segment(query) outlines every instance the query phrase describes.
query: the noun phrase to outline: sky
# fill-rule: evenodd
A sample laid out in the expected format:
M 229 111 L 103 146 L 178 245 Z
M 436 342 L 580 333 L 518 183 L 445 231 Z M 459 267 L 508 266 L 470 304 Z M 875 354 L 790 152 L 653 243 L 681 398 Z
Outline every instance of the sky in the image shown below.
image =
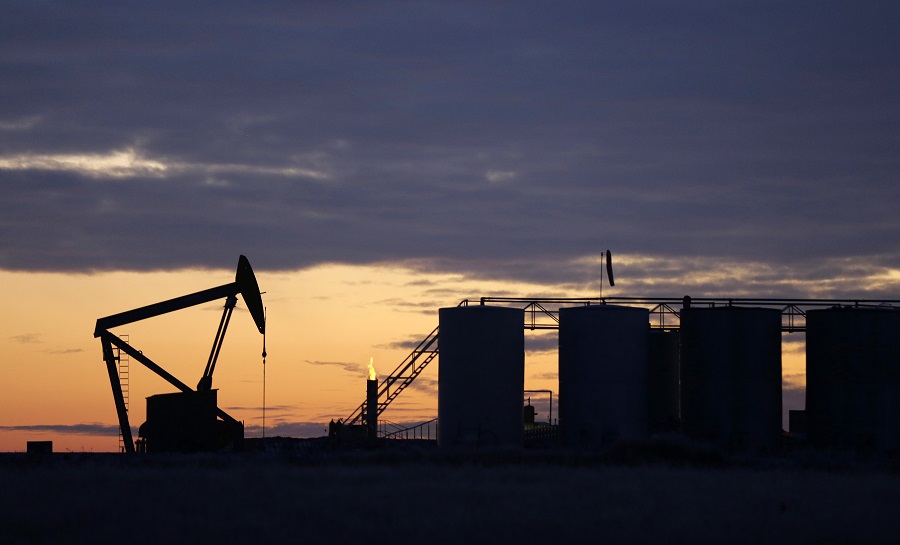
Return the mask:
M 392 368 L 437 324 L 437 308 L 479 296 L 597 296 L 601 251 L 615 253 L 617 286 L 603 294 L 622 296 L 834 297 L 900 299 L 900 37 L 896 2 L 686 2 L 259 2 L 133 3 L 4 2 L 0 9 L 0 275 L 6 290 L 0 344 L 0 450 L 22 450 L 23 435 L 76 433 L 64 448 L 103 449 L 87 433 L 115 431 L 115 413 L 92 324 L 102 316 L 229 282 L 240 253 L 252 262 L 272 318 L 266 386 L 271 422 L 314 426 L 349 413 L 363 399 L 347 383 L 374 356 L 377 366 Z M 191 344 L 193 362 L 180 375 L 190 385 L 200 378 L 222 307 L 213 304 L 150 325 L 125 331 L 139 348 L 179 360 L 176 349 Z M 259 336 L 239 311 L 226 342 L 220 366 L 220 397 L 248 422 L 262 404 Z M 552 383 L 552 339 L 530 339 L 537 363 L 525 387 Z M 432 400 L 424 380 L 413 408 L 425 415 Z M 135 404 L 160 389 L 155 382 L 131 392 Z M 790 339 L 788 351 L 802 358 L 802 347 Z

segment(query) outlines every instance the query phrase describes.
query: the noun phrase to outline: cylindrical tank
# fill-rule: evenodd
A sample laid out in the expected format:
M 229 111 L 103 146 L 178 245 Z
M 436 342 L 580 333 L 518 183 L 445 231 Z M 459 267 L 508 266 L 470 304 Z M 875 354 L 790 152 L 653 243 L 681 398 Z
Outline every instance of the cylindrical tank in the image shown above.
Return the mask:
M 560 308 L 559 315 L 559 420 L 564 443 L 568 447 L 595 448 L 623 439 L 644 438 L 647 434 L 647 382 L 649 319 L 649 311 L 643 308 L 607 305 L 592 305 L 577 307 Z
M 815 445 L 860 448 L 900 448 L 900 310 L 867 308 L 834 308 L 807 311 L 807 375 L 806 408 L 809 440 Z
M 777 443 L 782 431 L 781 320 L 781 311 L 777 309 L 746 307 L 730 307 L 700 308 L 684 308 L 681 315 L 681 418 L 683 431 L 691 437 L 733 447 L 758 447 Z
M 473 447 L 522 447 L 524 442 L 523 410 L 524 370 L 524 310 L 480 305 L 439 309 L 438 430 L 438 444 L 442 447 L 466 446 Z
M 649 429 L 650 433 L 661 432 L 673 432 L 678 431 L 680 423 L 680 383 L 679 374 L 680 346 L 680 335 L 678 330 L 670 331 L 651 329 L 649 340 L 648 371 L 648 413 Z

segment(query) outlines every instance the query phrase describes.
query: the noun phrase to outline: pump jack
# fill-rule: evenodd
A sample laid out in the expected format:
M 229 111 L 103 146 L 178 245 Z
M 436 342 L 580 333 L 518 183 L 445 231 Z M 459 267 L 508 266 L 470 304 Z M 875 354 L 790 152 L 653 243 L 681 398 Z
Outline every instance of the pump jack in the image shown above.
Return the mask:
M 224 429 L 225 440 L 243 439 L 243 424 L 216 406 L 216 391 L 212 389 L 213 373 L 231 316 L 237 302 L 237 293 L 241 295 L 260 333 L 265 335 L 265 313 L 257 281 L 247 257 L 240 255 L 234 282 L 98 319 L 93 336 L 101 340 L 103 356 L 106 363 L 125 449 L 129 453 L 134 453 L 135 449 L 117 367 L 114 346 L 179 389 L 182 393 L 148 397 L 148 422 L 141 426 L 141 436 L 146 437 L 144 430 L 160 439 L 155 448 L 151 439 L 151 450 L 208 450 L 220 443 L 214 436 Z M 226 302 L 207 365 L 195 391 L 175 377 L 134 347 L 108 330 L 120 326 L 209 302 L 224 297 Z M 152 398 L 159 398 L 157 405 L 170 415 L 154 425 L 150 418 Z M 185 428 L 189 433 L 200 429 L 206 436 L 183 442 Z M 171 415 L 172 409 L 189 413 L 180 415 L 177 422 L 173 422 Z

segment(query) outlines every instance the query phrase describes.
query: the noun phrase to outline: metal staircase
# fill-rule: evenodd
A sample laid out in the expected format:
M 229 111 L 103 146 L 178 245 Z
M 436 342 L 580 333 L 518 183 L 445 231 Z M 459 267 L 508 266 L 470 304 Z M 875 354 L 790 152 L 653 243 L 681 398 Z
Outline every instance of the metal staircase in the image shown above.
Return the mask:
M 428 364 L 438 356 L 438 339 L 439 327 L 436 327 L 424 340 L 420 342 L 395 370 L 389 375 L 381 380 L 378 387 L 378 416 L 382 413 L 385 409 L 406 387 L 410 385 Z M 367 401 L 365 401 L 356 408 L 351 415 L 344 420 L 344 424 L 352 425 L 358 423 L 367 412 Z

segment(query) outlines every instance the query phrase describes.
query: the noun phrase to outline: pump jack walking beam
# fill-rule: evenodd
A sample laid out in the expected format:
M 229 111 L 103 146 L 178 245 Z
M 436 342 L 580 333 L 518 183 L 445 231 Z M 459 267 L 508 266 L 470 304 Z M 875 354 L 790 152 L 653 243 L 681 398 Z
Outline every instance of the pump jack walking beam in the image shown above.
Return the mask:
M 224 285 L 176 298 L 98 319 L 95 326 L 94 337 L 99 337 L 103 331 L 123 325 L 169 313 L 223 298 L 236 295 L 239 291 L 236 282 Z

